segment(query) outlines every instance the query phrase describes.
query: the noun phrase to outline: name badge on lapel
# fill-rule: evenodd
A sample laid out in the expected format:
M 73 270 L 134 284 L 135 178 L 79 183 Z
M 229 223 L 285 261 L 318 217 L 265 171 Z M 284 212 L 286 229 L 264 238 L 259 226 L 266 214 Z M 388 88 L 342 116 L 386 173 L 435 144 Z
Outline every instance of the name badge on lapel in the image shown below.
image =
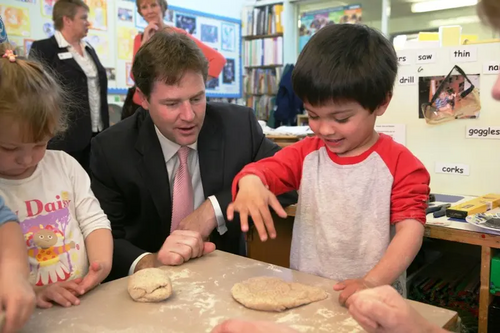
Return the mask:
M 73 58 L 72 54 L 69 52 L 65 52 L 61 53 L 58 53 L 58 56 L 60 60 L 64 60 Z

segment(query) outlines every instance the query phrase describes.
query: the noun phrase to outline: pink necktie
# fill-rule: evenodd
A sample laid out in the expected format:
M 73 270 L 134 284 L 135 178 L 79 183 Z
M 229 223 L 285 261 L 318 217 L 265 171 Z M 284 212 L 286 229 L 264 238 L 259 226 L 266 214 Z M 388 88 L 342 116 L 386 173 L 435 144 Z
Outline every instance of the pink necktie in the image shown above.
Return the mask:
M 181 221 L 193 211 L 194 201 L 193 189 L 189 172 L 187 161 L 190 150 L 190 147 L 183 146 L 177 152 L 180 164 L 175 176 L 173 190 L 172 216 L 171 231 L 172 232 L 177 229 Z

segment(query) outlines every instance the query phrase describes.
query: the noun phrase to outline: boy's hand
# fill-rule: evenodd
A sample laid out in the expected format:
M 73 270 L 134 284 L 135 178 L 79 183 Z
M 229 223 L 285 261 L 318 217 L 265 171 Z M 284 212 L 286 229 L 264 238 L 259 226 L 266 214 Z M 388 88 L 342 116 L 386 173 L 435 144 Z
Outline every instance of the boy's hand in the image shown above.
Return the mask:
M 50 302 L 54 302 L 64 307 L 69 307 L 72 305 L 80 305 L 80 300 L 76 296 L 83 295 L 85 292 L 81 285 L 82 279 L 78 277 L 78 279 L 61 282 L 54 283 L 43 287 L 35 287 L 37 306 L 41 308 L 50 308 L 53 304 Z
M 4 311 L 5 319 L 5 324 L 2 331 L 0 327 L 0 332 L 5 333 L 13 333 L 19 331 L 22 327 L 29 319 L 35 307 L 36 298 L 32 287 L 29 283 L 26 277 L 15 274 L 10 271 L 0 277 L 0 313 Z
M 267 241 L 267 232 L 272 239 L 276 238 L 276 233 L 270 211 L 269 206 L 271 206 L 280 217 L 285 218 L 288 216 L 274 194 L 267 189 L 258 176 L 252 175 L 247 175 L 240 179 L 238 184 L 239 188 L 235 201 L 228 206 L 227 212 L 227 216 L 230 221 L 233 221 L 235 211 L 240 213 L 241 229 L 244 233 L 249 230 L 248 223 L 248 215 L 252 218 L 255 226 L 259 234 L 261 241 Z
M 354 294 L 359 291 L 375 287 L 375 285 L 371 283 L 364 279 L 351 279 L 340 282 L 333 286 L 334 291 L 342 291 L 339 296 L 339 302 L 342 306 L 346 305 L 348 307 L 350 303 L 349 298 Z
M 93 262 L 89 267 L 89 270 L 87 274 L 83 279 L 80 285 L 81 289 L 82 287 L 85 294 L 86 293 L 94 288 L 104 280 L 107 276 L 109 272 L 106 271 L 101 263 L 97 262 Z

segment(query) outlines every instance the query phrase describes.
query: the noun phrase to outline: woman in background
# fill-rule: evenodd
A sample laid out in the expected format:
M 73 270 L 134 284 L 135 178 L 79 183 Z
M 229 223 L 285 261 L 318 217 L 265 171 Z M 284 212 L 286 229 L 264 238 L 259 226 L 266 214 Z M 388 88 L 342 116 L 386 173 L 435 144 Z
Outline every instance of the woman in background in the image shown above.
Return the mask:
M 194 40 L 209 62 L 208 76 L 207 81 L 219 77 L 224 67 L 226 60 L 223 55 L 211 47 L 205 44 L 182 29 L 165 25 L 164 20 L 168 5 L 166 0 L 136 0 L 137 9 L 140 15 L 146 20 L 148 24 L 143 33 L 139 33 L 134 40 L 134 48 L 133 52 L 134 56 L 142 45 L 148 41 L 156 31 L 167 28 L 187 35 Z M 135 86 L 129 90 L 122 113 L 122 120 L 132 115 L 141 104 L 141 99 L 138 93 L 135 92 Z

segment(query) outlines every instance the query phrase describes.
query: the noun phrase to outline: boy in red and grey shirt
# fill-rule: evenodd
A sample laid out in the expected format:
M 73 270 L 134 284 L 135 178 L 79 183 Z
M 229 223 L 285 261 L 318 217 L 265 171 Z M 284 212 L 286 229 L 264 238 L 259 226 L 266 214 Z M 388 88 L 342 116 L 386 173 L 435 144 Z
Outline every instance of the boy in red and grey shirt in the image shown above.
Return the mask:
M 233 184 L 233 203 L 228 209 L 228 219 L 232 219 L 235 211 L 239 212 L 243 232 L 248 231 L 248 215 L 252 218 L 262 240 L 276 237 L 269 205 L 281 216 L 287 216 L 275 196 L 293 190 L 299 190 L 299 199 L 294 226 L 290 262 L 293 269 L 341 281 L 334 286 L 334 290 L 341 291 L 339 300 L 343 305 L 352 294 L 364 288 L 387 284 L 392 284 L 405 295 L 405 272 L 421 247 L 424 230 L 426 201 L 428 197 L 430 177 L 422 163 L 405 147 L 393 141 L 391 137 L 377 133 L 374 129 L 376 118 L 384 114 L 391 99 L 397 68 L 397 58 L 391 43 L 378 32 L 364 25 L 330 25 L 318 31 L 307 44 L 299 57 L 292 76 L 294 91 L 303 101 L 309 116 L 309 126 L 317 136 L 305 139 L 280 151 L 274 156 L 246 166 L 235 178 Z

